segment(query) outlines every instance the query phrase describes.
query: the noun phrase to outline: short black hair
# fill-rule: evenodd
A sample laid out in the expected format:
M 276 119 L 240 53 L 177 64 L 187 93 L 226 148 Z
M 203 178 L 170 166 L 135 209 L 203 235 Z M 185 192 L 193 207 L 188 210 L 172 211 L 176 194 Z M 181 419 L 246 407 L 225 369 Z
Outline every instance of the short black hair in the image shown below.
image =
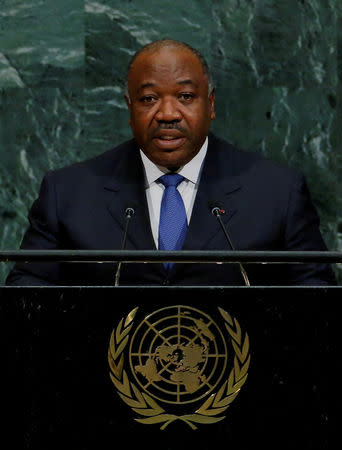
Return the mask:
M 131 58 L 128 65 L 127 78 L 131 69 L 132 65 L 139 55 L 146 51 L 146 52 L 150 51 L 151 52 L 158 50 L 165 47 L 176 47 L 185 48 L 192 52 L 199 60 L 202 66 L 204 72 L 208 79 L 209 90 L 208 94 L 210 95 L 214 87 L 210 71 L 209 66 L 205 58 L 201 52 L 190 45 L 186 43 L 181 41 L 168 38 L 164 38 L 147 44 L 138 50 Z

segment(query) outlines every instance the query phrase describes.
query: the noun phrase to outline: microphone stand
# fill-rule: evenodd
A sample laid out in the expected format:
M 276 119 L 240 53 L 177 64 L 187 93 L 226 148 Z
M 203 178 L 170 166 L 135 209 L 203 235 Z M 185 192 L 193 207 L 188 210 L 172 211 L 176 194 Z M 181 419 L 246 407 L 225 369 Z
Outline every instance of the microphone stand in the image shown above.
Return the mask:
M 121 250 L 124 250 L 126 245 L 127 235 L 130 220 L 135 212 L 133 208 L 129 207 L 125 209 L 125 212 L 126 220 L 124 233 L 122 243 Z M 122 263 L 122 261 L 121 260 L 118 264 L 115 276 L 115 286 L 119 286 L 119 281 Z
M 232 250 L 234 251 L 235 249 L 233 245 L 229 235 L 223 222 L 221 216 L 221 212 L 220 208 L 217 206 L 212 208 L 212 213 L 217 219 L 220 225 L 229 244 Z M 250 287 L 250 283 L 246 272 L 242 264 L 239 261 L 238 265 L 239 264 L 240 271 L 245 283 L 245 285 Z

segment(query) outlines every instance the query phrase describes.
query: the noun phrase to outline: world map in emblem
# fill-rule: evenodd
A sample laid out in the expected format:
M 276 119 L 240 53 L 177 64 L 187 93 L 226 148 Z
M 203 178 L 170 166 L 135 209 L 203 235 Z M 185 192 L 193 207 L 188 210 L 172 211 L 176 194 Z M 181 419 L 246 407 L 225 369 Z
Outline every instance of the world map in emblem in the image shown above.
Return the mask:
M 209 315 L 195 308 L 180 305 L 162 308 L 149 315 L 138 325 L 130 343 L 129 356 L 131 371 L 141 388 L 152 396 L 166 403 L 181 404 L 194 402 L 208 395 L 219 383 L 225 371 L 227 364 L 227 347 L 225 339 L 219 327 Z

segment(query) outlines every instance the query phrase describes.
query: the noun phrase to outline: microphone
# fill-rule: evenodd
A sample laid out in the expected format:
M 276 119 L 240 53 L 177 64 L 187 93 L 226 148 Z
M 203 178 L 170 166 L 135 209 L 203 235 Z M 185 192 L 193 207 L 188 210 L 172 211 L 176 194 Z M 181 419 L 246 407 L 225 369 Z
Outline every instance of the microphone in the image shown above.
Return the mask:
M 222 220 L 222 219 L 221 215 L 225 215 L 225 210 L 221 204 L 219 202 L 215 201 L 210 201 L 209 204 L 209 208 L 212 214 L 216 217 L 227 240 L 232 250 L 234 251 L 235 249 L 232 242 L 227 230 Z M 239 262 L 239 266 L 240 272 L 244 280 L 246 286 L 250 286 L 250 283 L 246 272 L 242 264 Z
M 124 250 L 126 246 L 127 234 L 130 221 L 130 220 L 135 213 L 135 211 L 133 207 L 127 207 L 124 212 L 126 220 L 125 223 L 125 227 L 122 241 L 121 250 Z M 122 262 L 121 260 L 118 264 L 117 269 L 115 275 L 115 286 L 119 286 L 119 281 L 121 269 Z

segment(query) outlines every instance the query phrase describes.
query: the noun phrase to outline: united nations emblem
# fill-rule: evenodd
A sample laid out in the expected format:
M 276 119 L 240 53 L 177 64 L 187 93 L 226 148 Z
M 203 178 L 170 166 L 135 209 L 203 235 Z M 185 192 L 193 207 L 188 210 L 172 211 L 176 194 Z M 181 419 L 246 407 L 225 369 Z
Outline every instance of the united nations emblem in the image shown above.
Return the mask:
M 197 428 L 196 424 L 205 424 L 214 423 L 224 419 L 223 413 L 238 394 L 247 377 L 250 360 L 248 334 L 243 335 L 238 321 L 221 308 L 217 308 L 224 323 L 224 332 L 209 315 L 193 307 L 177 305 L 163 308 L 148 315 L 135 327 L 134 320 L 138 307 L 131 311 L 126 318 L 122 318 L 118 325 L 111 335 L 108 353 L 111 379 L 123 401 L 139 415 L 135 420 L 144 424 L 161 424 L 161 429 L 165 429 L 168 425 L 176 420 L 180 420 L 186 423 L 193 429 Z

